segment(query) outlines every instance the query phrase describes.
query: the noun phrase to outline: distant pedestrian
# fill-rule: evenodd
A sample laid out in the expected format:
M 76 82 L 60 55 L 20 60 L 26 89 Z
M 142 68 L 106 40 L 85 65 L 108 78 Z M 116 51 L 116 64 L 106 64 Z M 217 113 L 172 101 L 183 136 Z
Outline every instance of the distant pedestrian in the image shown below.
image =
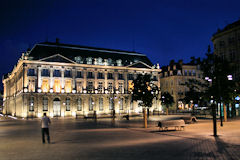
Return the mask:
M 45 143 L 45 133 L 47 136 L 47 140 L 49 144 L 50 142 L 49 127 L 49 125 L 51 122 L 49 118 L 49 117 L 46 116 L 46 113 L 44 113 L 42 118 L 41 119 L 42 136 L 42 143 Z

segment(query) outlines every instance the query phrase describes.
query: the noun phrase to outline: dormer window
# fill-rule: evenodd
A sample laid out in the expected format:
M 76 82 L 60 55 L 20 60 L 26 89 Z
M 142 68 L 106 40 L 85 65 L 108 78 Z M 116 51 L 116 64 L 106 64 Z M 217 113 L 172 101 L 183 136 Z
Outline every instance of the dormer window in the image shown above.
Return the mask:
M 97 60 L 99 65 L 103 65 L 103 60 L 100 56 Z
M 87 59 L 86 57 L 87 63 L 88 64 L 92 64 L 92 57 L 88 57 Z
M 83 63 L 82 58 L 81 56 L 78 56 L 74 58 L 76 62 L 80 64 L 81 63 Z
M 118 66 L 122 66 L 122 61 L 123 60 L 119 59 L 117 61 L 116 59 L 117 65 Z
M 109 57 L 107 61 L 109 66 L 111 66 L 112 62 L 112 59 L 110 58 Z

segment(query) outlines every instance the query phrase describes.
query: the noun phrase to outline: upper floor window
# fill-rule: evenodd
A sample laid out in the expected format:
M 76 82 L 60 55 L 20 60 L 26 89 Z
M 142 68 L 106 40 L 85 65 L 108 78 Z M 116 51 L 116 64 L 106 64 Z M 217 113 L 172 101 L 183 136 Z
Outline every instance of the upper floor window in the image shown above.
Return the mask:
M 186 70 L 184 70 L 184 76 L 187 76 L 188 75 L 188 71 Z
M 108 84 L 108 91 L 109 93 L 113 93 L 113 85 L 110 81 Z
M 122 94 L 124 91 L 123 87 L 123 83 L 119 83 L 118 89 L 120 94 Z
M 196 71 L 194 70 L 192 70 L 192 76 L 196 76 Z
M 192 76 L 192 73 L 190 69 L 189 72 L 189 76 Z
M 48 69 L 42 69 L 41 76 L 48 76 L 46 77 L 50 76 L 50 73 Z
M 35 76 L 35 69 L 28 69 L 28 74 L 27 72 L 28 76 Z
M 88 86 L 87 87 L 88 93 L 93 93 L 93 82 L 88 82 Z
M 99 82 L 98 85 L 98 91 L 99 93 L 103 93 L 103 82 Z
M 128 78 L 129 80 L 133 80 L 134 78 L 133 79 L 133 74 L 128 74 Z
M 123 74 L 118 74 L 118 78 L 119 80 L 123 80 Z
M 157 76 L 153 76 L 153 81 L 158 81 Z
M 220 41 L 220 45 L 219 43 L 220 47 L 220 48 L 225 47 L 225 42 L 224 41 Z
M 71 77 L 71 71 L 69 70 L 65 70 L 64 75 L 64 77 Z
M 60 70 L 54 70 L 53 75 L 55 77 L 61 77 L 61 73 Z
M 88 72 L 87 78 L 94 78 L 93 73 L 94 72 Z
M 77 71 L 76 79 L 77 78 L 82 78 L 82 72 L 81 71 Z
M 108 73 L 108 79 L 113 79 L 113 74 L 112 73 Z
M 99 72 L 98 75 L 98 79 L 104 79 L 103 73 Z

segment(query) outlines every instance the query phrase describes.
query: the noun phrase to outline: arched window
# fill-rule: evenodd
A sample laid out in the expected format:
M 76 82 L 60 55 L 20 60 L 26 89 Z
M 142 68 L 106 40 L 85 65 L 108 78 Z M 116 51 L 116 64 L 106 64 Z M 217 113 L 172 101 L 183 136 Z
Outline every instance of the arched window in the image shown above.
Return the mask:
M 29 102 L 29 111 L 34 111 L 34 97 L 30 97 Z
M 113 98 L 109 98 L 109 110 L 113 110 L 114 108 L 114 99 Z
M 123 110 L 123 98 L 120 98 L 119 103 L 119 109 L 122 110 Z
M 43 97 L 43 111 L 48 111 L 48 98 L 47 97 Z
M 77 111 L 82 111 L 82 100 L 83 99 L 79 98 L 77 100 Z
M 103 111 L 103 98 L 99 98 L 99 110 L 102 111 Z
M 93 105 L 94 103 L 92 98 L 90 96 L 89 101 L 89 111 L 92 111 L 93 109 Z
M 70 98 L 66 98 L 66 111 L 70 111 Z

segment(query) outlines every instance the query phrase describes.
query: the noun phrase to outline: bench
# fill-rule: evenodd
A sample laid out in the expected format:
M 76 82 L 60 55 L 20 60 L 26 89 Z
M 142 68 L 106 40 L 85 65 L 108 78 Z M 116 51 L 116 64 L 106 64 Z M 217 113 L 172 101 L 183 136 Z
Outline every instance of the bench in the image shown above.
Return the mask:
M 184 117 L 180 118 L 183 119 L 186 124 L 188 123 L 197 122 L 197 118 L 194 116 L 189 116 L 188 117 Z
M 169 127 L 172 127 L 176 129 L 174 130 L 184 130 L 185 124 L 184 120 L 166 120 L 164 121 L 159 121 L 158 123 L 159 131 L 161 128 L 163 132 L 163 130 L 168 130 Z

